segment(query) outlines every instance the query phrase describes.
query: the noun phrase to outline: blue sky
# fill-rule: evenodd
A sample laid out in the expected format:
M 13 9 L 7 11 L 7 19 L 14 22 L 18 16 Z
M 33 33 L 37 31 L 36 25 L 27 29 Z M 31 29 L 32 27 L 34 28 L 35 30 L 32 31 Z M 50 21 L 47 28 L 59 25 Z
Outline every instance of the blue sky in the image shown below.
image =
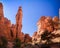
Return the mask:
M 4 8 L 4 16 L 8 18 L 10 21 L 11 19 L 11 22 L 15 24 L 15 17 L 19 6 L 22 6 L 23 14 L 23 18 L 22 25 L 23 23 L 22 32 L 27 33 L 31 35 L 33 35 L 34 32 L 37 31 L 37 25 L 36 24 L 40 17 L 43 16 L 52 16 L 50 17 L 58 16 L 58 11 L 60 6 L 59 1 L 60 0 L 0 0 L 1 3 L 2 1 Z

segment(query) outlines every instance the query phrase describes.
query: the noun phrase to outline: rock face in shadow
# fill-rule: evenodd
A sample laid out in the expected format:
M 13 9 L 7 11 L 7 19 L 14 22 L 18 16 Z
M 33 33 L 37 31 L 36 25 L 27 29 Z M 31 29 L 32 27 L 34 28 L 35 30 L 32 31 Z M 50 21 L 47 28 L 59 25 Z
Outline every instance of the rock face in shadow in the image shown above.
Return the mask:
M 28 35 L 30 34 L 25 34 L 24 37 L 24 42 L 27 43 L 28 43 L 32 41 L 32 38 Z

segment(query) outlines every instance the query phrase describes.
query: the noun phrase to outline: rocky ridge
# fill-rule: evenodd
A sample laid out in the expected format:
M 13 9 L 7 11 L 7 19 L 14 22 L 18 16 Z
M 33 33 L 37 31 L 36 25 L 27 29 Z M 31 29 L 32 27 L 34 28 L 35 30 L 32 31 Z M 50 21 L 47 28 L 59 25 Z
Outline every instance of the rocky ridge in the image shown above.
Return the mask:
M 60 19 L 56 16 L 52 18 L 52 17 L 47 16 L 43 16 L 38 20 L 37 25 L 38 28 L 36 32 L 35 31 L 32 37 L 33 44 L 37 43 L 45 43 L 46 41 L 47 40 L 43 40 L 41 39 L 41 35 L 45 33 L 46 30 L 52 34 L 51 37 L 53 37 L 51 40 L 53 42 L 60 42 Z M 53 35 L 54 36 L 52 36 L 52 35 Z M 40 42 L 40 41 L 41 41 L 42 42 Z

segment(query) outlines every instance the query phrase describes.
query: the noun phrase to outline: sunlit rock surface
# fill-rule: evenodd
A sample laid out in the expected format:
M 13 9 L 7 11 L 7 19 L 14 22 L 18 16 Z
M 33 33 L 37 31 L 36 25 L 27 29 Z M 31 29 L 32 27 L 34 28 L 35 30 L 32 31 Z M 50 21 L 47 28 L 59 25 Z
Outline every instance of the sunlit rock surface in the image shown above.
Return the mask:
M 24 33 L 20 30 L 22 30 L 22 7 L 19 7 L 16 15 L 16 24 L 12 24 L 10 20 L 5 17 L 4 16 L 3 6 L 1 2 L 0 4 L 0 37 L 3 36 L 5 36 L 9 41 L 14 40 L 17 36 L 22 42 L 24 39 Z
M 52 18 L 49 16 L 43 16 L 38 20 L 37 25 L 38 28 L 36 33 L 35 31 L 32 37 L 33 44 L 34 43 L 40 43 L 41 39 L 41 35 L 47 30 L 48 32 L 52 32 L 50 33 L 56 36 L 50 40 L 54 42 L 60 42 L 60 19 L 56 16 Z M 42 41 L 42 43 L 46 42 L 46 40 L 44 41 Z M 58 35 L 59 35 L 59 36 L 58 37 Z

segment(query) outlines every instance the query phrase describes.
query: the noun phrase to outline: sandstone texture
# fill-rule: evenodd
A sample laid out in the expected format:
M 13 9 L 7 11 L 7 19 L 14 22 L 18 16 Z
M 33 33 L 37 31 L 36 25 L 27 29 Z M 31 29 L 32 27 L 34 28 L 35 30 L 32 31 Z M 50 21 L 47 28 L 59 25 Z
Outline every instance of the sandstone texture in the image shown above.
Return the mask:
M 45 41 L 47 40 L 44 41 L 41 39 L 41 35 L 47 30 L 48 32 L 52 32 L 50 33 L 54 35 L 52 39 L 50 40 L 53 42 L 60 42 L 60 19 L 56 16 L 52 18 L 53 17 L 47 16 L 43 16 L 38 20 L 37 25 L 38 28 L 36 32 L 35 31 L 32 37 L 33 44 L 34 43 L 40 43 L 40 41 L 43 43 L 47 42 Z M 52 37 L 52 36 L 51 35 L 51 37 Z M 41 40 L 42 40 L 42 41 L 41 41 Z
M 24 42 L 24 36 L 26 36 L 21 30 L 22 30 L 22 21 L 23 13 L 21 5 L 18 9 L 16 16 L 16 23 L 14 24 L 12 24 L 10 20 L 5 17 L 4 16 L 3 5 L 4 4 L 0 3 L 0 37 L 3 36 L 7 38 L 9 40 L 7 41 L 12 41 L 16 38 L 18 38 L 22 41 L 20 42 Z M 28 34 L 27 37 L 25 38 L 31 38 Z M 29 41 L 29 40 L 28 39 L 28 41 Z

